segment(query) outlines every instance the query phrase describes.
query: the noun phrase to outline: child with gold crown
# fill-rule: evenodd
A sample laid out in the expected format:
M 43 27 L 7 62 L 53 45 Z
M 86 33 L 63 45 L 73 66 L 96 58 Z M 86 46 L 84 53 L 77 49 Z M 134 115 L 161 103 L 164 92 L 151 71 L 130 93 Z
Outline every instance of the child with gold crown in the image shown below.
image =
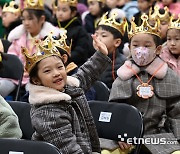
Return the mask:
M 130 50 L 132 58 L 128 59 L 117 71 L 118 76 L 114 82 L 110 94 L 109 101 L 115 101 L 121 103 L 125 102 L 136 107 L 143 115 L 145 129 L 144 132 L 144 141 L 141 153 L 164 154 L 179 153 L 180 147 L 179 140 L 180 142 L 180 79 L 174 71 L 170 69 L 166 63 L 158 57 L 161 49 L 160 40 L 159 24 L 159 20 L 156 21 L 154 26 L 150 26 L 148 22 L 148 16 L 144 14 L 141 17 L 143 22 L 139 27 L 134 23 L 134 19 L 132 19 L 131 24 L 131 28 L 128 34 L 130 41 Z M 125 149 L 129 146 L 120 140 L 119 144 L 121 149 Z M 156 140 L 158 142 L 156 144 L 144 142 L 147 139 L 152 141 Z M 174 141 L 173 144 L 168 144 L 168 141 Z
M 13 30 L 13 29 L 21 24 L 22 24 L 22 22 L 20 18 L 21 17 L 21 13 L 20 6 L 14 1 L 10 1 L 12 2 L 7 3 L 3 6 L 2 15 L 2 21 L 3 25 L 5 28 L 4 40 L 5 38 L 6 40 L 11 30 Z
M 36 38 L 40 39 L 45 38 L 43 37 L 47 35 L 47 33 L 52 31 L 57 37 L 61 32 L 58 28 L 54 26 L 50 23 L 46 21 L 44 6 L 43 0 L 26 0 L 25 3 L 24 9 L 22 11 L 22 24 L 18 26 L 11 31 L 8 36 L 8 40 L 12 43 L 8 50 L 7 54 L 13 54 L 19 57 L 23 64 L 25 64 L 25 60 L 21 52 L 21 47 L 27 47 L 29 50 L 29 54 L 33 54 L 35 52 L 34 39 Z M 8 96 L 16 87 L 18 83 L 17 81 L 10 79 L 0 79 L 0 85 L 1 83 L 0 90 L 0 94 L 4 97 Z M 29 80 L 29 76 L 28 76 L 27 72 L 24 72 L 22 83 L 23 87 L 25 87 Z
M 169 66 L 172 69 L 180 76 L 180 14 L 178 19 L 174 19 L 174 18 L 172 15 L 170 22 L 169 27 L 168 25 L 167 38 L 167 42 L 165 46 L 163 46 L 160 56 Z
M 165 44 L 166 44 L 167 39 L 166 34 L 167 34 L 168 26 L 170 22 L 171 17 L 171 13 L 169 11 L 168 7 L 160 8 L 157 6 L 155 6 L 153 11 L 152 7 L 151 9 L 150 7 L 149 14 L 149 21 L 152 25 L 154 22 L 152 21 L 154 21 L 158 18 L 160 22 L 160 34 L 163 46 Z
M 88 154 L 99 153 L 100 151 L 99 141 L 92 115 L 91 114 L 89 106 L 84 94 L 98 78 L 103 71 L 104 71 L 111 61 L 107 56 L 108 50 L 104 44 L 94 36 L 93 37 L 95 47 L 98 51 L 84 64 L 79 68 L 77 73 L 72 76 L 68 76 L 64 64 L 65 60 L 58 50 L 63 50 L 69 53 L 70 51 L 70 47 L 66 42 L 66 34 L 61 34 L 61 38 L 57 40 L 50 35 L 42 41 L 38 40 L 36 42 L 37 50 L 34 55 L 30 56 L 27 48 L 22 48 L 22 52 L 24 53 L 26 60 L 26 69 L 29 73 L 30 78 L 29 93 L 29 101 L 32 106 L 31 115 L 32 125 L 35 131 L 32 137 L 32 140 L 46 141 L 54 145 L 59 149 L 61 153 L 66 154 L 84 153 Z
M 64 29 L 67 30 L 67 38 L 72 41 L 71 56 L 72 60 L 76 65 L 81 66 L 89 57 L 89 52 L 94 51 L 94 50 L 90 41 L 87 33 L 82 25 L 82 23 L 80 15 L 78 12 L 77 7 L 78 1 L 76 0 L 57 0 L 56 13 L 56 19 L 54 23 L 54 25 L 60 28 L 60 29 Z

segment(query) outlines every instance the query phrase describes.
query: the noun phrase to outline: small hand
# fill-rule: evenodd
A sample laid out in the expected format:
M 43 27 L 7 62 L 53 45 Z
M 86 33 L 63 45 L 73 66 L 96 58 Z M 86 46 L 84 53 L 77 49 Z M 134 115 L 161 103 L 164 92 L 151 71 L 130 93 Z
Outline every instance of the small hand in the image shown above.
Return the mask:
M 95 49 L 99 51 L 105 55 L 108 55 L 108 51 L 106 45 L 98 39 L 97 38 L 94 34 L 91 35 L 93 39 L 93 45 Z
M 118 142 L 119 146 L 121 150 L 126 150 L 130 148 L 131 147 L 133 146 L 130 144 L 128 144 L 124 142 Z

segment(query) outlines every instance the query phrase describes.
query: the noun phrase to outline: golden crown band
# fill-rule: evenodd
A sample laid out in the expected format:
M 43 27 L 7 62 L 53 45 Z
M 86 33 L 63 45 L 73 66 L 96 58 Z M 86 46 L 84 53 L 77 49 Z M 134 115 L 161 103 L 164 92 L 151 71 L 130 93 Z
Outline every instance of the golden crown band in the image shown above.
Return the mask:
M 44 10 L 44 1 L 42 0 L 25 0 L 24 10 L 25 9 L 31 9 L 40 10 Z
M 128 35 L 129 39 L 133 37 L 135 35 L 139 33 L 146 33 L 155 35 L 159 37 L 160 37 L 160 23 L 159 19 L 157 19 L 155 20 L 155 24 L 156 25 L 152 26 L 148 23 L 148 16 L 146 14 L 142 14 L 141 18 L 142 20 L 142 24 L 139 26 L 136 25 L 134 21 L 135 20 L 134 16 L 131 21 L 131 27 L 129 32 L 128 30 Z
M 127 21 L 126 18 L 123 18 L 120 24 L 118 21 L 117 23 L 116 18 L 118 14 L 117 13 L 113 13 L 108 19 L 107 15 L 108 17 L 108 12 L 106 12 L 101 18 L 99 23 L 97 24 L 100 25 L 104 25 L 112 27 L 119 31 L 123 36 L 126 30 L 127 25 Z
M 78 1 L 76 0 L 57 0 L 60 2 L 64 3 L 68 3 L 70 5 L 68 6 L 77 7 Z
M 159 22 L 166 21 L 170 21 L 170 17 L 171 17 L 169 10 L 167 6 L 165 8 L 164 6 L 164 11 L 166 11 L 162 14 L 158 11 L 161 9 L 157 6 L 154 7 L 154 12 L 152 11 L 152 7 L 150 8 L 149 13 L 149 20 L 156 20 L 157 18 L 161 21 Z
M 172 28 L 176 29 L 180 29 L 180 13 L 177 20 L 176 18 L 175 20 L 175 16 L 173 15 L 171 16 L 170 21 L 168 28 L 169 29 L 174 29 Z
M 8 12 L 15 13 L 19 13 L 19 15 L 21 11 L 19 5 L 18 7 L 18 3 L 17 5 L 14 1 L 10 1 L 12 2 L 6 3 L 5 4 L 3 7 L 2 13 L 3 12 Z
M 59 48 L 65 51 L 69 54 L 70 54 L 70 46 L 67 46 L 66 41 L 67 37 L 65 32 L 61 34 L 61 38 L 56 40 L 51 32 L 44 40 L 34 40 L 35 45 L 37 50 L 36 51 L 33 55 L 29 55 L 29 52 L 27 48 L 23 47 L 22 47 L 21 51 L 24 55 L 26 60 L 26 64 L 25 69 L 30 73 L 33 68 L 34 68 L 35 64 L 42 60 L 43 59 L 47 58 L 47 57 L 55 55 L 56 56 L 61 57 L 61 52 L 60 54 Z

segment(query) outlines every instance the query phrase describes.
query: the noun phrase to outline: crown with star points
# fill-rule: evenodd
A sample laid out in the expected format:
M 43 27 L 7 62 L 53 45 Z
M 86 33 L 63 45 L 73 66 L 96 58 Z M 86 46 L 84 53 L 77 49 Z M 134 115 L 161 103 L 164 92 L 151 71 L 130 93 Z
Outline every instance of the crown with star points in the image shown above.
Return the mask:
M 149 13 L 149 20 L 156 20 L 157 17 L 160 21 L 160 22 L 163 21 L 170 21 L 170 17 L 171 17 L 169 10 L 167 6 L 164 7 L 164 13 L 162 14 L 158 11 L 161 9 L 157 6 L 154 7 L 154 12 L 152 11 L 152 7 L 150 8 Z
M 21 11 L 19 5 L 14 2 L 16 1 L 12 1 L 8 3 L 4 3 L 6 4 L 3 6 L 2 12 L 9 12 L 17 14 L 20 14 Z
M 155 20 L 155 24 L 156 25 L 152 26 L 148 23 L 148 16 L 146 14 L 142 14 L 141 16 L 142 22 L 143 23 L 139 26 L 136 25 L 134 21 L 135 19 L 134 17 L 132 18 L 131 23 L 131 27 L 129 31 L 128 30 L 128 35 L 129 39 L 133 37 L 135 35 L 141 33 L 146 33 L 155 35 L 159 37 L 160 37 L 160 32 L 159 27 L 160 29 L 160 23 L 159 19 L 157 19 Z
M 76 0 L 57 0 L 60 2 L 64 3 L 68 3 L 70 5 L 68 6 L 77 7 L 78 1 Z
M 98 24 L 99 25 L 104 25 L 115 28 L 117 30 L 118 30 L 123 36 L 126 30 L 127 24 L 127 22 L 126 17 L 125 19 L 124 17 L 120 23 L 116 21 L 116 17 L 119 15 L 115 12 L 113 12 L 113 13 L 108 19 L 108 12 L 106 12 L 101 18 Z
M 173 29 L 171 28 L 176 29 L 180 29 L 180 13 L 177 20 L 174 15 L 171 16 L 170 21 L 168 28 L 169 29 Z
M 34 44 L 35 44 L 37 50 L 36 51 L 32 56 L 30 55 L 28 49 L 24 47 L 21 48 L 21 51 L 24 55 L 26 59 L 26 64 L 25 69 L 30 73 L 31 71 L 38 62 L 46 58 L 54 55 L 60 57 L 61 59 L 62 55 L 60 53 L 59 48 L 65 51 L 69 54 L 70 54 L 71 47 L 66 44 L 66 38 L 67 40 L 66 32 L 60 34 L 60 39 L 55 38 L 53 35 L 53 33 L 51 33 L 43 40 L 38 40 L 40 39 L 34 40 Z
M 44 1 L 42 0 L 25 0 L 24 10 L 25 9 L 31 9 L 40 10 L 44 10 Z

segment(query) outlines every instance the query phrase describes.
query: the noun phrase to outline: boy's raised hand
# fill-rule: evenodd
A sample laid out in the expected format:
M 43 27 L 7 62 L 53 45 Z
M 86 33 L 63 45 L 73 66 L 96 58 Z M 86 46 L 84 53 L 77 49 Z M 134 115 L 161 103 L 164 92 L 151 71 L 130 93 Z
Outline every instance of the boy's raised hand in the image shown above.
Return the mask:
M 93 40 L 93 45 L 95 49 L 99 51 L 105 55 L 108 55 L 108 51 L 106 45 L 103 43 L 98 39 L 97 38 L 95 35 L 95 34 L 90 35 L 92 36 Z

